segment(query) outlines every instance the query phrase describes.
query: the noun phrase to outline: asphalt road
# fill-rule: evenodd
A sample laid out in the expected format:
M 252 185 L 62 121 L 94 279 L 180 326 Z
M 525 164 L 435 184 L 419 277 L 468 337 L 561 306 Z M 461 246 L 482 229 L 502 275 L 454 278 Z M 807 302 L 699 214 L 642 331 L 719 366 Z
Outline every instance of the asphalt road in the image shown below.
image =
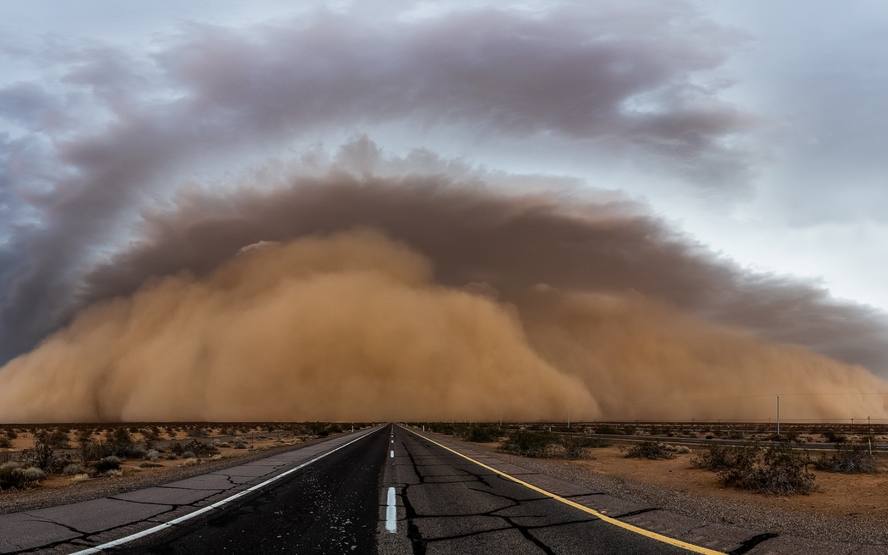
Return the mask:
M 546 553 L 678 553 L 684 551 L 619 528 L 542 495 L 468 461 L 400 427 L 388 426 L 237 502 L 222 511 L 117 549 L 127 553 L 417 553 L 482 553 L 486 555 Z M 398 513 L 386 513 L 387 502 L 396 501 Z M 593 492 L 577 491 L 572 497 L 579 500 Z M 386 515 L 400 517 L 386 529 Z M 387 495 L 389 487 L 397 491 L 397 497 Z
M 375 540 L 378 515 L 378 486 L 389 440 L 389 433 L 382 429 L 358 441 L 250 496 L 218 514 L 176 528 L 172 531 L 152 536 L 118 551 L 129 553 L 351 553 L 372 553 L 375 549 Z
M 403 519 L 397 534 L 404 538 L 400 543 L 381 535 L 380 552 L 442 553 L 447 554 L 481 553 L 486 555 L 548 553 L 570 554 L 615 553 L 687 553 L 680 549 L 611 525 L 487 470 L 401 428 L 397 428 L 392 439 L 394 450 L 393 468 L 386 474 L 387 481 L 398 490 Z M 570 498 L 582 501 L 596 492 L 576 491 Z

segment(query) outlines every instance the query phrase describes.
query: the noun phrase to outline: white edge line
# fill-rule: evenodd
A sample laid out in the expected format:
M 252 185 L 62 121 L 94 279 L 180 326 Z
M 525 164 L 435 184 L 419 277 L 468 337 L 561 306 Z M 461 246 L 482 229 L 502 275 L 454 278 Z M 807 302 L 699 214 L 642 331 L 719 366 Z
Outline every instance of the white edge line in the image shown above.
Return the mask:
M 148 529 L 80 551 L 75 552 L 71 555 L 85 555 L 97 553 L 156 533 L 174 526 L 229 503 L 252 492 L 262 488 L 327 456 L 364 438 L 377 430 L 366 433 L 348 442 L 322 454 L 282 473 L 272 477 L 262 482 L 193 512 L 186 514 Z

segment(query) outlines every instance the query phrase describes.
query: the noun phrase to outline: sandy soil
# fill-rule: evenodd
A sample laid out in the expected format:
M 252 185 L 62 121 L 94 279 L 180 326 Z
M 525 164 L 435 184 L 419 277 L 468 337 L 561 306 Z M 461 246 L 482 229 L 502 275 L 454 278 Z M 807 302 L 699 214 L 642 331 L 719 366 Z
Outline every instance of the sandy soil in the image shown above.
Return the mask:
M 821 514 L 844 516 L 863 514 L 888 518 L 888 461 L 882 460 L 882 473 L 870 475 L 866 474 L 851 475 L 814 471 L 818 490 L 812 494 L 787 497 L 762 495 L 721 486 L 715 472 L 693 468 L 690 461 L 692 455 L 680 455 L 670 460 L 627 459 L 617 446 L 593 450 L 595 459 L 568 462 L 587 471 L 641 483 L 648 483 L 686 493 L 724 499 L 761 506 L 811 511 Z

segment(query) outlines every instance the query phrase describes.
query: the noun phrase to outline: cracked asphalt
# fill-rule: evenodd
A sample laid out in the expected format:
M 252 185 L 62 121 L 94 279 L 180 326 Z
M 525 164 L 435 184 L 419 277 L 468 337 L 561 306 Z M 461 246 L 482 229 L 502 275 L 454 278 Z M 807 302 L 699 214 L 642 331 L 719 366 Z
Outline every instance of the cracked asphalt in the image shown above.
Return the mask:
M 179 526 L 168 532 L 150 537 L 121 551 L 133 553 L 366 553 L 374 551 L 377 519 L 377 490 L 389 437 L 380 430 L 293 474 L 252 495 L 246 500 L 208 518 Z
M 401 428 L 397 428 L 390 440 L 396 454 L 384 476 L 384 485 L 396 488 L 399 508 L 398 532 L 390 535 L 380 528 L 379 553 L 477 553 L 492 554 L 571 553 L 686 553 L 679 549 L 613 526 L 493 473 Z M 582 499 L 598 492 L 577 490 L 564 495 L 569 498 Z M 533 474 L 516 467 L 509 473 L 519 476 Z
M 464 455 L 531 484 L 629 524 L 725 553 L 840 552 L 792 548 L 792 538 L 694 519 L 516 466 L 493 453 L 435 434 L 437 444 L 402 427 L 389 425 L 368 432 L 357 432 L 207 474 L 113 496 L 39 510 L 0 515 L 0 552 L 69 553 L 131 535 L 185 516 L 164 530 L 113 548 L 128 553 L 375 553 L 388 554 L 481 553 L 485 555 L 547 553 L 679 553 L 682 549 L 620 527 L 515 482 L 448 450 L 452 446 Z M 274 481 L 255 491 L 244 490 L 274 477 Z M 206 511 L 191 519 L 195 511 Z
M 339 450 L 271 484 L 266 488 L 246 495 L 238 500 L 174 527 L 171 532 L 152 535 L 138 543 L 126 543 L 119 551 L 195 552 L 202 553 L 219 551 L 240 552 L 295 552 L 290 548 L 301 538 L 309 545 L 312 537 L 305 532 L 313 528 L 331 541 L 329 552 L 349 552 L 357 540 L 372 547 L 376 518 L 376 486 L 385 446 L 379 428 L 376 433 L 347 445 L 367 432 L 360 431 L 209 473 L 112 496 L 42 509 L 0 515 L 0 553 L 71 553 L 134 534 L 195 512 L 239 493 L 253 485 L 272 478 L 335 449 Z M 238 515 L 246 519 L 252 511 L 265 513 L 265 505 L 279 503 L 276 494 L 295 507 L 294 513 L 277 515 L 272 511 L 266 515 L 269 520 L 267 528 L 237 528 Z M 367 533 L 340 517 L 355 493 L 353 507 L 364 508 Z M 370 456 L 377 435 L 377 456 Z M 242 538 L 244 529 L 254 532 L 249 538 Z M 200 538 L 189 550 L 189 538 Z M 307 547 L 296 552 L 312 552 L 313 548 Z M 365 463 L 356 463 L 355 456 L 365 459 Z M 292 520 L 301 510 L 302 520 Z M 350 540 L 347 551 L 340 547 Z M 269 527 L 277 519 L 278 528 Z M 325 476 L 318 475 L 323 470 L 330 472 Z

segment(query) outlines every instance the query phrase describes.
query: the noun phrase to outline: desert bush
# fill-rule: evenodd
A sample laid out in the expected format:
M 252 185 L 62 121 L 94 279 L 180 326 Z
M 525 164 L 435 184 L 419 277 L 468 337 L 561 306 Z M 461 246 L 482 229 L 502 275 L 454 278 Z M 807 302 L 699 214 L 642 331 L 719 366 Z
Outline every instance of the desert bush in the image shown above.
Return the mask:
M 878 466 L 875 458 L 863 444 L 855 443 L 847 445 L 838 445 L 833 453 L 822 455 L 814 464 L 816 469 L 829 472 L 850 473 L 874 473 L 878 471 Z
M 121 459 L 116 456 L 111 455 L 102 458 L 94 463 L 94 467 L 97 472 L 107 472 L 111 470 L 115 470 L 120 468 Z
M 49 435 L 44 431 L 39 431 L 35 436 L 35 445 L 33 449 L 26 451 L 24 458 L 32 465 L 43 470 L 50 470 L 55 462 L 56 459 L 54 449 L 50 441 Z
M 86 465 L 93 461 L 99 460 L 105 457 L 113 455 L 115 451 L 114 447 L 109 443 L 101 441 L 95 441 L 87 437 L 80 443 L 79 448 L 80 459 L 82 464 Z
M 182 454 L 185 450 L 183 446 L 180 442 L 176 441 L 171 444 L 170 449 L 171 453 L 177 456 L 181 456 Z
M 131 435 L 127 428 L 122 427 L 114 428 L 114 431 L 109 441 L 112 447 L 113 455 L 120 457 L 125 457 L 130 456 L 130 452 L 135 448 L 134 443 Z
M 210 443 L 206 443 L 195 439 L 193 439 L 183 444 L 183 456 L 186 457 L 188 452 L 192 453 L 192 456 L 205 456 L 218 453 L 218 449 Z
M 80 473 L 82 474 L 78 474 L 71 476 L 70 481 L 73 483 L 77 483 L 89 480 L 90 479 L 89 474 L 85 473 Z
M 144 458 L 150 461 L 154 461 L 158 459 L 160 455 L 159 451 L 155 449 L 151 449 L 146 452 L 146 453 Z
M 159 463 L 149 460 L 139 464 L 139 467 L 144 468 L 153 468 L 162 467 L 163 465 Z
M 42 469 L 35 467 L 27 467 L 20 470 L 25 480 L 29 483 L 41 480 L 46 477 L 46 473 Z
M 500 436 L 500 430 L 491 425 L 470 425 L 461 431 L 460 436 L 467 441 L 483 443 L 497 441 Z
M 73 475 L 84 473 L 84 469 L 82 465 L 75 463 L 70 463 L 63 467 L 62 474 L 70 476 Z
M 600 425 L 595 428 L 596 429 L 596 433 L 601 434 L 613 435 L 619 433 L 613 426 L 609 425 Z
M 737 465 L 737 458 L 743 456 L 752 448 L 735 447 L 720 445 L 711 445 L 704 451 L 696 453 L 691 459 L 692 466 L 699 468 L 715 471 L 719 471 L 731 468 Z
M 6 437 L 7 437 L 11 440 L 13 440 L 18 438 L 18 434 L 14 428 L 8 428 L 5 433 L 6 433 Z
M 104 474 L 108 477 L 119 477 L 123 476 L 123 471 L 120 469 L 110 469 L 112 470 L 107 470 Z
M 189 459 L 197 459 L 196 454 L 192 451 L 186 451 L 182 453 L 182 458 Z
M 0 436 L 0 448 L 10 448 L 11 446 L 11 440 L 6 436 Z
M 330 433 L 327 428 L 325 424 L 320 422 L 312 422 L 307 424 L 308 434 L 318 437 L 326 437 Z
M 611 444 L 608 441 L 596 438 L 577 436 L 561 436 L 560 443 L 564 450 L 563 457 L 570 459 L 576 459 L 586 457 L 587 450 L 591 449 L 607 447 Z
M 653 460 L 670 459 L 675 457 L 674 451 L 665 444 L 660 442 L 650 441 L 643 441 L 632 446 L 626 450 L 625 456 L 628 458 L 643 458 Z
M 719 472 L 719 477 L 724 485 L 745 489 L 761 493 L 780 495 L 807 494 L 814 490 L 815 476 L 807 470 L 807 458 L 784 445 L 763 449 L 749 448 L 739 450 L 731 467 Z
M 32 485 L 45 477 L 45 473 L 41 469 L 34 467 L 25 467 L 16 462 L 8 462 L 0 465 L 0 490 L 9 489 L 21 489 Z
M 69 448 L 69 440 L 68 433 L 60 429 L 55 429 L 47 438 L 47 440 L 51 446 L 55 449 L 65 449 Z
M 216 447 L 226 448 L 230 448 L 231 447 L 231 443 L 225 441 L 221 441 L 216 443 Z
M 847 439 L 845 435 L 836 433 L 834 429 L 828 429 L 823 432 L 823 434 L 827 442 L 836 444 L 845 443 Z
M 508 438 L 502 447 L 504 451 L 524 456 L 533 457 L 541 457 L 546 456 L 546 450 L 547 446 L 559 443 L 558 436 L 550 432 L 522 430 L 518 430 L 509 434 Z
M 233 443 L 233 448 L 236 449 L 247 449 L 248 447 L 247 443 L 243 441 L 239 440 L 238 440 Z

